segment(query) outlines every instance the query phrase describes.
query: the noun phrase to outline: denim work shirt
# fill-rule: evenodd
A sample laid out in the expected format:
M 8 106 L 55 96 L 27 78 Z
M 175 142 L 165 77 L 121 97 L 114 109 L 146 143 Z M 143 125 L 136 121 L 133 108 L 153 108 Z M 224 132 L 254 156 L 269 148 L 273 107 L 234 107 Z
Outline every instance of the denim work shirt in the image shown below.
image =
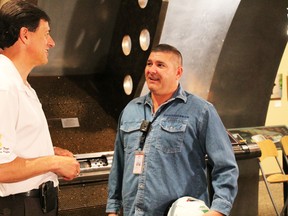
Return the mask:
M 232 146 L 221 120 L 212 104 L 183 90 L 180 85 L 172 98 L 160 107 L 156 113 L 152 115 L 152 102 L 150 94 L 132 100 L 124 109 L 119 120 L 114 152 L 113 161 L 109 178 L 109 191 L 106 212 L 119 212 L 123 205 L 124 216 L 160 216 L 165 214 L 172 202 L 183 196 L 190 196 L 202 200 L 212 209 L 229 216 L 238 189 L 237 182 L 239 172 Z M 144 167 L 141 174 L 133 174 L 135 154 L 138 150 L 141 136 L 140 125 L 144 119 L 152 122 L 143 148 L 144 154 Z M 211 177 L 214 192 L 212 203 L 209 199 L 207 176 L 207 158 L 212 166 Z

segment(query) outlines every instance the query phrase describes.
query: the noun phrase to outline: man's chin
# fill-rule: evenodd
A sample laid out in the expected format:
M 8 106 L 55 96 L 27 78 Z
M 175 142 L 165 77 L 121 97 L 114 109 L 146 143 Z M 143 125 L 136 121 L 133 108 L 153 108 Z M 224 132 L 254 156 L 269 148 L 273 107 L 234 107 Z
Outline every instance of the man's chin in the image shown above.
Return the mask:
M 154 82 L 147 82 L 147 85 L 149 89 L 156 88 L 158 87 L 158 83 Z
M 156 89 L 155 85 L 147 85 L 149 90 L 152 92 L 156 91 Z
M 44 59 L 43 60 L 41 63 L 41 65 L 46 65 L 48 62 L 48 58 Z

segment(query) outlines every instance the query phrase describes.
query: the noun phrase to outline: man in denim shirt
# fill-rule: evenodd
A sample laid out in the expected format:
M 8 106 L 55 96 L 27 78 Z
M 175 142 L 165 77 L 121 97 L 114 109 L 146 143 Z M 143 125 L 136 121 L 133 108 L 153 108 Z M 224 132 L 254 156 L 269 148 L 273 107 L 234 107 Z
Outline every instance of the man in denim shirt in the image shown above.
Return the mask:
M 237 192 L 237 181 L 239 173 L 233 150 L 225 129 L 213 105 L 202 99 L 183 90 L 179 82 L 183 71 L 181 53 L 175 48 L 166 44 L 160 44 L 153 49 L 147 61 L 145 72 L 146 80 L 150 93 L 144 96 L 132 100 L 125 108 L 121 114 L 116 138 L 113 162 L 109 178 L 109 191 L 106 211 L 109 216 L 118 215 L 122 207 L 124 216 L 158 216 L 165 215 L 170 204 L 177 199 L 184 196 L 189 196 L 203 200 L 211 210 L 203 215 L 212 216 L 229 215 Z M 209 197 L 207 175 L 207 159 L 212 166 L 211 179 L 214 193 L 211 201 Z

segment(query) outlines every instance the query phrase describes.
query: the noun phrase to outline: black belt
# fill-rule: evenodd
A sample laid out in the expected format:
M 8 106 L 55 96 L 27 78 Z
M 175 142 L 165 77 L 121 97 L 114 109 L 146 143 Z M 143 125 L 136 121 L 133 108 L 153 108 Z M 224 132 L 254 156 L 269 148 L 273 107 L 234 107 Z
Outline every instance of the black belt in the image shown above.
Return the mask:
M 39 198 L 41 196 L 41 192 L 40 189 L 32 189 L 32 190 L 25 192 L 14 194 L 4 197 L 0 197 L 1 198 L 22 197 L 34 197 Z M 56 192 L 56 195 L 58 191 L 58 187 L 51 187 L 53 188 L 49 188 Z
M 17 196 L 32 197 L 40 197 L 40 190 L 38 189 L 35 189 L 25 192 L 12 195 L 10 196 Z
M 38 189 L 34 189 L 26 192 L 14 194 L 2 197 L 0 197 L 0 201 L 2 199 L 7 199 L 21 197 L 29 197 L 40 198 L 40 190 Z

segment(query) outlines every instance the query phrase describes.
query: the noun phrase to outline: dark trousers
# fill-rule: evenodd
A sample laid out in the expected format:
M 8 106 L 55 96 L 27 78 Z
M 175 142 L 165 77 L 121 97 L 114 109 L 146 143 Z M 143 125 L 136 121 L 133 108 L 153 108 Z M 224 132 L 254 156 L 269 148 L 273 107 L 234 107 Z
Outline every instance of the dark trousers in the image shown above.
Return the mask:
M 43 213 L 41 207 L 40 202 L 40 198 L 36 197 L 31 197 L 19 196 L 11 195 L 13 196 L 4 197 L 0 197 L 0 216 L 52 216 L 57 216 L 58 214 L 58 206 L 53 210 L 48 213 Z

